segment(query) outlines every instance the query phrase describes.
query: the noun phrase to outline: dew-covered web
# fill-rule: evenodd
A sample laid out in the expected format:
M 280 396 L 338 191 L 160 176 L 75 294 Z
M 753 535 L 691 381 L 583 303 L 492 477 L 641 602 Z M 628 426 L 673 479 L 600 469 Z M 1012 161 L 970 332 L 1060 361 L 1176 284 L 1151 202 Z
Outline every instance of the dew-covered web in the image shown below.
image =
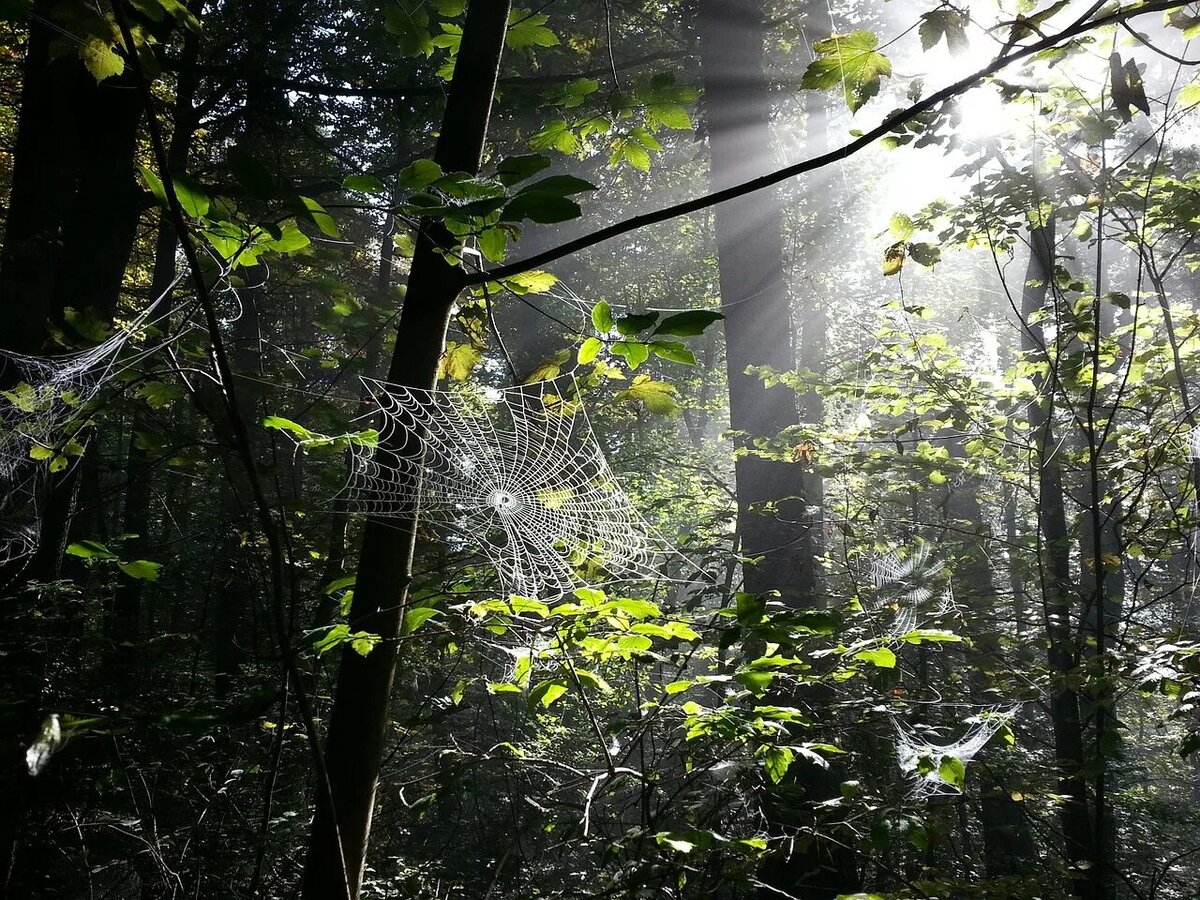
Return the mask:
M 957 759 L 965 768 L 973 759 L 1014 716 L 1018 706 L 1003 710 L 990 709 L 967 720 L 965 732 L 956 739 L 947 739 L 945 728 L 930 726 L 912 726 L 896 720 L 896 746 L 899 769 L 912 781 L 910 796 L 920 801 L 937 795 L 961 793 L 959 788 L 945 779 L 941 773 L 941 763 L 948 758 Z
M 888 635 L 898 639 L 944 616 L 954 610 L 953 592 L 948 580 L 941 578 L 944 572 L 944 564 L 931 558 L 931 548 L 926 542 L 919 542 L 905 554 L 894 551 L 879 555 L 873 560 L 870 575 L 879 610 L 889 609 L 895 611 L 895 618 L 886 629 Z
M 353 445 L 351 475 L 341 496 L 352 510 L 383 518 L 420 517 L 449 526 L 480 547 L 497 572 L 501 587 L 507 594 L 547 600 L 567 594 L 579 587 L 642 580 L 698 580 L 699 572 L 682 555 L 659 538 L 620 488 L 592 431 L 571 376 L 504 390 L 460 386 L 450 390 L 420 390 L 374 381 L 364 381 L 383 415 L 379 446 Z
M 127 353 L 122 352 L 166 316 L 154 317 L 157 309 L 178 283 L 179 278 L 137 318 L 122 325 L 106 340 L 89 349 L 50 357 L 35 356 L 0 350 L 0 422 L 0 567 L 27 557 L 36 549 L 40 534 L 39 501 L 47 474 L 64 468 L 84 451 L 86 418 L 92 402 L 105 385 L 161 347 L 167 338 Z

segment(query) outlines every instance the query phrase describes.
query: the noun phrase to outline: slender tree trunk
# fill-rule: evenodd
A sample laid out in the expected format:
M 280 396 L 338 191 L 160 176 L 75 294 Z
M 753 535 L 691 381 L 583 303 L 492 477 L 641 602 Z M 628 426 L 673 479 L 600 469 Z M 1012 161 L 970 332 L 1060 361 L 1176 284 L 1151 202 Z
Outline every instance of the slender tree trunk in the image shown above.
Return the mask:
M 325 752 L 334 809 L 318 803 L 304 874 L 303 895 L 306 900 L 325 900 L 343 896 L 358 897 L 367 850 L 379 767 L 387 733 L 388 705 L 396 665 L 397 643 L 411 578 L 416 535 L 416 517 L 404 521 L 370 519 L 365 526 L 351 616 L 357 627 L 378 634 L 383 640 L 365 658 L 349 650 L 342 655 Z M 504 0 L 471 0 L 434 158 L 445 171 L 478 172 L 499 69 L 510 4 Z M 441 223 L 423 222 L 419 231 L 389 374 L 391 382 L 423 389 L 434 387 L 453 305 L 462 287 L 462 273 L 439 254 L 438 247 L 453 246 L 453 240 Z
M 1071 873 L 1073 895 L 1082 898 L 1093 897 L 1091 870 L 1095 859 L 1085 783 L 1082 774 L 1084 752 L 1078 693 L 1071 683 L 1079 662 L 1072 620 L 1072 591 L 1070 571 L 1070 539 L 1064 505 L 1064 481 L 1053 425 L 1053 399 L 1058 384 L 1050 372 L 1039 380 L 1040 400 L 1029 405 L 1029 423 L 1034 445 L 1034 461 L 1037 468 L 1042 592 L 1051 682 L 1051 712 L 1058 779 L 1065 850 Z M 1030 323 L 1045 307 L 1054 271 L 1055 236 L 1054 221 L 1031 230 L 1031 253 L 1022 294 L 1022 345 L 1030 361 L 1056 363 L 1047 357 L 1042 328 Z
M 989 673 L 1002 670 L 1008 650 L 1000 642 L 1000 612 L 1002 608 L 995 586 L 990 536 L 979 497 L 978 478 L 970 477 L 964 483 L 946 487 L 944 506 L 948 520 L 950 540 L 940 546 L 954 559 L 954 596 L 968 611 L 968 635 L 972 642 L 967 657 L 971 690 L 983 698 L 993 685 Z M 985 873 L 989 880 L 1019 873 L 1036 859 L 1035 846 L 1028 822 L 1019 803 L 1015 801 L 1001 765 L 990 765 L 983 770 L 980 824 L 982 828 Z M 956 435 L 948 442 L 951 456 L 961 461 L 967 458 L 963 435 Z
M 775 190 L 766 190 L 725 203 L 715 209 L 715 223 L 729 387 L 730 424 L 744 447 L 754 438 L 771 436 L 800 423 L 794 393 L 785 387 L 765 388 L 758 377 L 745 371 L 753 365 L 786 371 L 796 367 L 788 294 L 784 281 L 780 207 Z M 762 4 L 756 0 L 703 0 L 700 7 L 700 45 L 709 139 L 711 187 L 717 190 L 771 170 L 769 95 L 763 69 L 765 29 Z M 802 466 L 788 461 L 769 460 L 748 454 L 739 456 L 735 464 L 742 556 L 759 561 L 745 566 L 746 590 L 761 594 L 776 589 L 790 605 L 809 605 L 814 594 L 813 559 L 806 554 L 808 529 L 804 525 L 805 489 Z
M 152 430 L 155 424 L 148 410 L 140 405 L 135 407 L 126 456 L 126 481 L 122 531 L 130 536 L 123 547 L 128 558 L 146 558 L 150 544 L 152 487 L 150 454 L 141 441 L 139 433 Z M 132 689 L 132 668 L 137 662 L 144 580 L 129 577 L 121 572 L 110 616 L 106 624 L 106 642 L 110 648 L 111 663 L 107 668 L 120 702 Z M 198 123 L 193 105 L 198 82 L 196 67 L 199 45 L 198 36 L 190 30 L 185 37 L 179 70 L 173 119 L 174 128 L 168 150 L 170 171 L 176 174 L 185 172 L 191 145 Z M 149 296 L 155 300 L 167 291 L 175 277 L 178 239 L 169 214 L 165 209 L 159 218 Z M 159 309 L 161 315 L 169 312 L 172 304 L 169 298 Z

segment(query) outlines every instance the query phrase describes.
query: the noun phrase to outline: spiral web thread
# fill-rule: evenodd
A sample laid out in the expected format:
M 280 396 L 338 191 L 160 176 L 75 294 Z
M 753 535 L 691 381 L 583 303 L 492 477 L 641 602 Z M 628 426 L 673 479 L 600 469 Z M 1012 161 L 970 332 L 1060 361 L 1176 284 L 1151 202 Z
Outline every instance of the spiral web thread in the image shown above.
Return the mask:
M 168 289 L 134 319 L 116 330 L 111 336 L 93 348 L 52 357 L 35 356 L 0 350 L 0 378 L 9 388 L 0 392 L 0 566 L 28 558 L 37 547 L 41 529 L 38 505 L 44 481 L 52 461 L 60 465 L 63 457 L 54 458 L 73 440 L 80 440 L 89 406 L 106 384 L 180 335 L 170 336 L 134 353 L 122 355 L 122 351 L 149 328 L 168 318 L 168 313 L 152 319 L 155 310 L 181 280 L 177 278 Z
M 960 793 L 959 788 L 945 780 L 939 773 L 941 762 L 947 758 L 958 759 L 965 767 L 1016 714 L 1018 706 L 1003 710 L 988 710 L 968 720 L 966 732 L 956 740 L 944 741 L 939 738 L 943 728 L 924 726 L 910 726 L 897 720 L 895 724 L 897 735 L 896 744 L 898 767 L 912 782 L 910 797 L 916 800 L 925 800 L 935 796 Z M 932 769 L 923 775 L 920 771 L 920 762 L 923 758 L 932 762 Z
M 618 484 L 594 436 L 572 377 L 502 390 L 461 387 L 450 390 L 423 390 L 363 379 L 382 414 L 379 446 L 351 445 L 352 471 L 340 497 L 350 509 L 383 519 L 419 516 L 448 526 L 479 546 L 495 569 L 505 594 L 546 600 L 560 597 L 584 586 L 646 580 L 698 581 L 699 571 L 646 524 Z M 673 578 L 666 573 L 690 567 L 697 577 Z
M 896 609 L 894 621 L 887 627 L 887 635 L 897 639 L 947 614 L 955 608 L 952 590 L 948 584 L 939 596 L 937 605 L 931 610 L 921 608 L 933 597 L 937 578 L 945 570 L 941 561 L 931 561 L 929 544 L 920 541 L 909 553 L 903 556 L 893 551 L 876 557 L 872 563 L 870 577 L 882 608 Z

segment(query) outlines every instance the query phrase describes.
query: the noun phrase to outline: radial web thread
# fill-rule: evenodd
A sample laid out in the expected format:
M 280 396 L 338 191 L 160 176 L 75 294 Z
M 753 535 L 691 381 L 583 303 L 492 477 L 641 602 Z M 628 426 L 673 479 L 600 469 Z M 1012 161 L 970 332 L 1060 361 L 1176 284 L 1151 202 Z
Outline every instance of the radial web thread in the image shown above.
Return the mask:
M 477 543 L 492 565 L 506 594 L 547 600 L 562 596 L 584 586 L 644 580 L 697 581 L 700 573 L 686 558 L 659 538 L 639 514 L 617 482 L 592 431 L 572 377 L 503 390 L 460 387 L 449 390 L 421 390 L 375 381 L 363 381 L 383 414 L 378 446 L 354 445 L 350 478 L 341 495 L 349 509 L 384 519 L 414 516 L 449 526 L 469 541 Z

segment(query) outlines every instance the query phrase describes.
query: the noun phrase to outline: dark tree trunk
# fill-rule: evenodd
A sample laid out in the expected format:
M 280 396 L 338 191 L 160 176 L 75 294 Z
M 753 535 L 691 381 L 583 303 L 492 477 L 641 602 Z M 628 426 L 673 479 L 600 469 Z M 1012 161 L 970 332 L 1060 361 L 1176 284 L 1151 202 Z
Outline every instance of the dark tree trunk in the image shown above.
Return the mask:
M 1072 621 L 1072 591 L 1070 569 L 1071 542 L 1064 505 L 1064 481 L 1054 434 L 1053 411 L 1057 384 L 1052 373 L 1039 380 L 1040 399 L 1028 407 L 1038 484 L 1038 518 L 1042 545 L 1039 549 L 1042 594 L 1050 673 L 1051 712 L 1058 779 L 1058 792 L 1062 795 L 1061 816 L 1067 860 L 1072 867 L 1072 890 L 1077 898 L 1093 897 L 1091 869 L 1095 859 L 1085 783 L 1082 774 L 1084 751 L 1078 692 L 1070 684 L 1080 661 Z M 1042 328 L 1029 322 L 1045 308 L 1054 270 L 1055 233 L 1053 220 L 1031 231 L 1031 253 L 1022 294 L 1022 345 L 1030 361 L 1047 361 Z
M 721 204 L 714 213 L 726 348 L 731 428 L 743 436 L 742 445 L 757 437 L 767 437 L 800 423 L 794 393 L 784 386 L 766 389 L 758 377 L 745 371 L 750 366 L 767 366 L 782 371 L 793 370 L 796 362 L 787 289 L 784 281 L 780 207 L 775 191 L 767 190 Z M 711 188 L 718 190 L 773 169 L 769 128 L 769 96 L 763 70 L 765 28 L 761 3 L 751 0 L 705 0 L 701 4 L 700 41 L 709 143 Z M 801 466 L 744 454 L 735 463 L 742 556 L 760 561 L 745 566 L 746 590 L 760 594 L 777 589 L 789 605 L 809 605 L 814 593 L 813 561 L 803 520 L 805 487 Z
M 416 519 L 383 521 L 370 519 L 365 526 L 351 615 L 357 626 L 381 636 L 382 642 L 365 658 L 349 650 L 342 655 L 325 751 L 333 809 L 323 802 L 317 806 L 304 873 L 303 896 L 308 900 L 329 900 L 336 897 L 358 898 L 366 856 L 379 768 L 387 732 L 388 706 L 396 665 L 397 643 L 411 578 L 416 536 Z M 471 0 L 434 158 L 445 171 L 475 172 L 479 169 L 507 26 L 509 3 L 504 0 Z M 438 254 L 438 246 L 452 246 L 453 240 L 441 223 L 421 223 L 389 373 L 391 382 L 423 389 L 434 387 L 452 307 L 462 287 L 462 273 Z
M 152 486 L 150 453 L 140 441 L 139 432 L 151 431 L 156 426 L 147 409 L 139 404 L 135 409 L 128 442 L 122 531 L 130 536 L 123 547 L 128 558 L 138 559 L 147 557 L 150 544 Z M 144 580 L 129 577 L 122 572 L 119 576 L 111 614 L 106 624 L 106 640 L 111 657 L 108 669 L 118 701 L 127 697 L 132 687 L 132 670 L 138 658 Z M 198 123 L 193 105 L 198 82 L 195 68 L 199 44 L 197 34 L 190 32 L 186 35 L 180 63 L 173 119 L 174 127 L 168 151 L 168 164 L 173 175 L 185 172 L 191 145 Z M 176 275 L 177 236 L 168 211 L 163 211 L 159 218 L 149 296 L 154 300 L 166 293 Z M 160 315 L 170 312 L 171 304 L 169 297 L 159 309 Z
M 794 369 L 797 361 L 792 333 L 789 295 L 784 278 L 781 210 L 776 192 L 767 190 L 722 204 L 715 209 L 715 227 L 725 335 L 731 426 L 744 446 L 759 437 L 772 437 L 801 423 L 794 392 L 785 388 L 768 389 L 746 368 L 763 365 L 782 372 Z M 764 73 L 765 11 L 757 0 L 703 0 L 700 6 L 700 44 L 709 140 L 711 188 L 720 189 L 772 170 L 769 93 Z M 744 565 L 744 587 L 756 595 L 778 590 L 785 604 L 801 608 L 817 604 L 815 569 L 821 515 L 810 515 L 805 506 L 821 506 L 820 482 L 806 480 L 801 464 L 742 455 L 735 462 L 741 556 L 757 561 Z M 779 890 L 804 900 L 822 900 L 855 890 L 858 879 L 853 853 L 842 843 L 813 839 L 775 856 L 763 867 L 764 896 L 779 896 Z M 777 789 L 763 795 L 763 807 L 777 836 L 801 827 L 824 831 L 828 826 L 817 821 L 817 803 L 837 795 L 837 774 L 808 767 Z M 807 303 L 803 319 L 807 332 L 806 359 L 817 362 L 823 354 L 823 323 L 815 303 Z M 814 415 L 819 414 L 819 397 L 804 398 Z M 818 707 L 826 698 L 813 696 L 807 700 Z M 818 131 L 809 140 L 819 145 L 823 136 Z
M 994 687 L 990 673 L 1003 670 L 1008 648 L 1001 644 L 1002 608 L 995 586 L 990 548 L 991 538 L 979 497 L 978 479 L 971 477 L 961 484 L 947 486 L 945 506 L 949 540 L 941 547 L 953 556 L 954 598 L 968 610 L 968 637 L 972 640 L 967 661 L 970 668 L 969 683 L 982 705 L 987 705 L 987 691 Z M 1011 787 L 1002 765 L 991 764 L 981 770 L 980 776 L 983 783 L 980 822 L 982 828 L 985 873 L 989 880 L 1022 873 L 1036 858 L 1033 836 L 1020 803 L 1013 799 Z M 961 432 L 950 440 L 951 457 L 965 461 L 964 437 Z
M 52 325 L 62 325 L 64 308 L 89 309 L 103 321 L 114 315 L 142 204 L 135 178 L 134 156 L 142 103 L 128 73 L 97 84 L 75 54 L 52 55 L 52 43 L 58 35 L 52 3 L 39 2 L 31 9 L 5 238 L 0 253 L 0 310 L 4 323 L 0 339 L 5 349 L 34 354 L 43 348 Z M 4 643 L 19 648 L 19 657 L 8 656 L 0 696 L 14 700 L 0 723 L 0 796 L 6 798 L 0 816 L 0 892 L 8 886 L 28 797 L 29 779 L 24 770 L 23 747 L 40 725 L 45 646 L 35 646 L 20 629 L 34 599 L 27 595 L 4 605 Z M 57 578 L 79 487 L 78 465 L 45 481 L 38 507 L 42 535 L 31 565 L 0 565 L 0 587 L 13 592 L 30 579 L 43 581 Z M 0 383 L 14 375 L 0 371 Z

